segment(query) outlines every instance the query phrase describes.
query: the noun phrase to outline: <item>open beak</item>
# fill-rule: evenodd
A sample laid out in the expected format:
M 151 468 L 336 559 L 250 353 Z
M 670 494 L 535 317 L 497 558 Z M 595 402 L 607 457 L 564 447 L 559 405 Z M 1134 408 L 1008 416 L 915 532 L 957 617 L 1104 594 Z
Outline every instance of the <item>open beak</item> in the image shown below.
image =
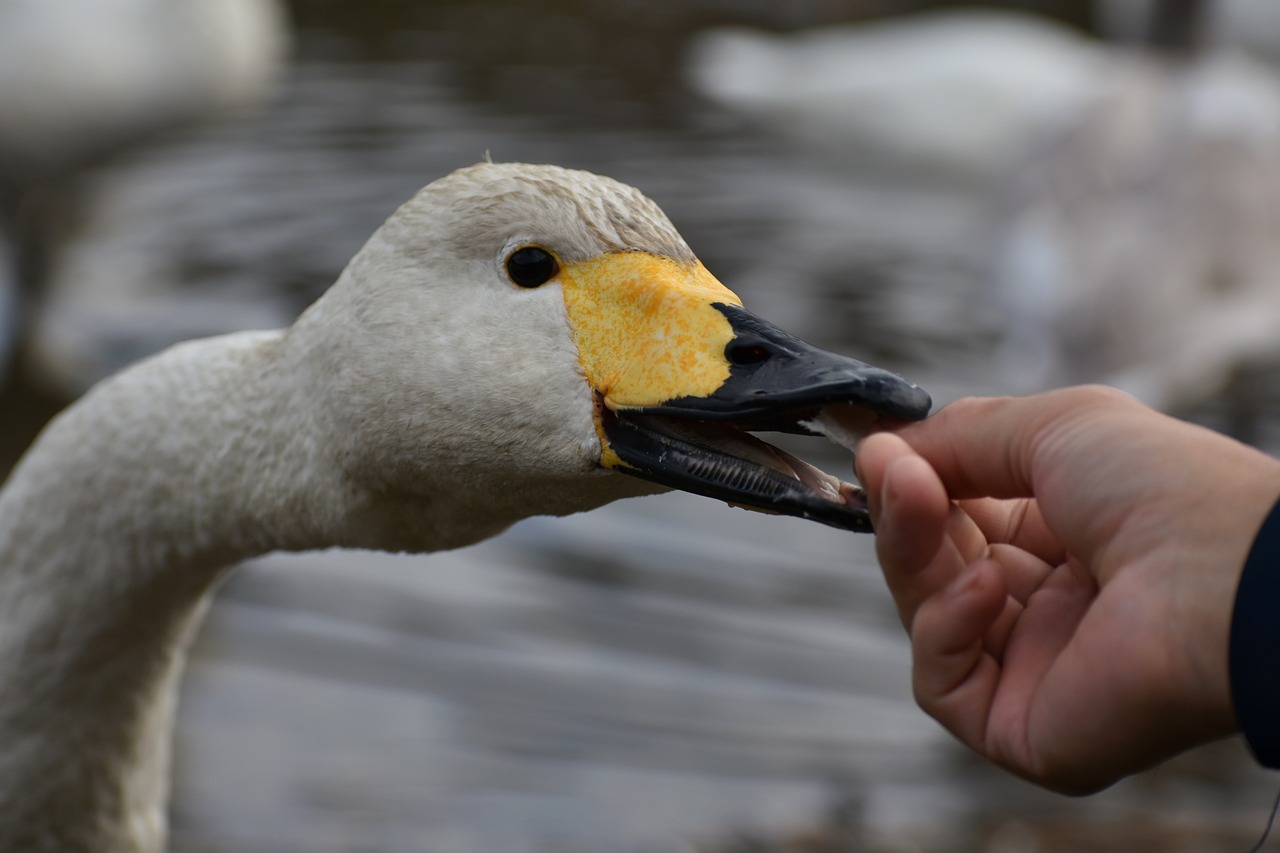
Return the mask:
M 755 510 L 806 518 L 844 529 L 866 532 L 872 530 L 865 499 L 859 487 L 841 481 L 752 435 L 767 431 L 827 435 L 846 444 L 886 422 L 919 420 L 927 415 L 932 402 L 923 390 L 892 373 L 810 345 L 743 309 L 740 300 L 699 264 L 628 251 L 566 266 L 562 273 L 565 299 L 584 371 L 596 394 L 602 466 L 651 481 Z

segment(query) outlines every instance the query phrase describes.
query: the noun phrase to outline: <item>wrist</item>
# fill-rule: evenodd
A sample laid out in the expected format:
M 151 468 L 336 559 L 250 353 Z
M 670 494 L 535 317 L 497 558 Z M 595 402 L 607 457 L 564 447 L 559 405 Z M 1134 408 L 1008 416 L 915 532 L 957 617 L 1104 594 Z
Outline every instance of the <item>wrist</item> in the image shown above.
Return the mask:
M 1244 729 L 1235 692 L 1240 685 L 1280 686 L 1280 669 L 1272 664 L 1280 653 L 1280 512 L 1275 509 L 1280 489 L 1280 462 L 1273 457 L 1215 435 L 1214 454 L 1189 452 L 1186 457 L 1198 488 L 1189 492 L 1174 491 L 1183 507 L 1177 528 L 1167 528 L 1164 552 L 1169 572 L 1156 582 L 1168 591 L 1167 635 L 1168 653 L 1163 672 L 1169 706 L 1184 709 L 1186 747 L 1230 735 Z M 1279 703 L 1256 716 L 1280 722 Z M 1244 605 L 1243 634 L 1236 629 L 1237 609 Z M 1269 582 L 1276 582 L 1275 588 L 1263 588 Z M 1252 693 L 1244 700 L 1253 703 Z

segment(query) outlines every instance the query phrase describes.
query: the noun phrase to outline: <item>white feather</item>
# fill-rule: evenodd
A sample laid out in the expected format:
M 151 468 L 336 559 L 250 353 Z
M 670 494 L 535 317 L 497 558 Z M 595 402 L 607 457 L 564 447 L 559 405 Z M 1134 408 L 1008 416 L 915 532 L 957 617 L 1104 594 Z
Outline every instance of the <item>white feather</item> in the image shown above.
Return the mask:
M 170 728 L 183 655 L 210 590 L 232 562 L 269 551 L 340 546 L 419 551 L 456 547 L 488 537 L 526 515 L 571 513 L 658 488 L 599 468 L 592 393 L 582 375 L 558 285 L 522 290 L 505 279 L 501 257 L 513 241 L 536 239 L 570 259 L 630 247 L 678 257 L 690 251 L 655 205 L 629 187 L 584 173 L 545 167 L 481 164 L 434 183 L 394 214 L 350 263 L 335 285 L 288 330 L 239 334 L 181 344 L 100 384 L 48 427 L 0 491 L 0 849 L 28 851 L 158 851 L 163 845 Z

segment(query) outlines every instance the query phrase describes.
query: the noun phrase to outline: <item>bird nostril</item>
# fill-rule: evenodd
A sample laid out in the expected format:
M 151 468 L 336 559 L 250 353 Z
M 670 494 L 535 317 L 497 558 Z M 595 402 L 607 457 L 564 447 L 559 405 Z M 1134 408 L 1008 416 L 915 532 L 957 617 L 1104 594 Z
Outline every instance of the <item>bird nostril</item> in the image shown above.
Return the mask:
M 754 344 L 731 344 L 726 350 L 726 356 L 732 365 L 752 365 L 762 363 L 770 359 L 772 354 L 765 346 Z

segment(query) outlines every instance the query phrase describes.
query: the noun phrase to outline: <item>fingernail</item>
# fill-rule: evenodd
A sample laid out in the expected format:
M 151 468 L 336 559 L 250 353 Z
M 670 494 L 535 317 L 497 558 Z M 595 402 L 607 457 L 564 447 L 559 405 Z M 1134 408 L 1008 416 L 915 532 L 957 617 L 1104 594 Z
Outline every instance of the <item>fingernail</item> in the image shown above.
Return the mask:
M 886 510 L 890 509 L 895 499 L 894 477 L 892 473 L 893 463 L 891 463 L 883 471 L 879 487 L 876 491 L 876 500 L 870 500 L 870 506 L 873 523 L 877 523 L 880 517 Z

